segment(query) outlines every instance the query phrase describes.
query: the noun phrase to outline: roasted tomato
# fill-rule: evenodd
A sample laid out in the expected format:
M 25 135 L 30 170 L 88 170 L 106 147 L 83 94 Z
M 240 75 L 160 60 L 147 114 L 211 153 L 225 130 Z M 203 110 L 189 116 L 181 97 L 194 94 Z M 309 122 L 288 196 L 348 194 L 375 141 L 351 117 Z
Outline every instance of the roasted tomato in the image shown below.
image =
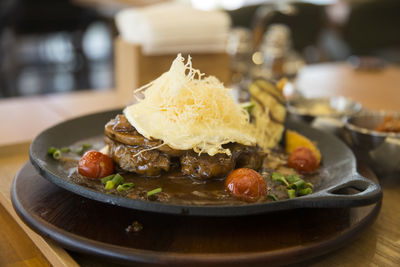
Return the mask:
M 286 144 L 286 151 L 289 155 L 295 150 L 300 147 L 304 147 L 310 149 L 313 154 L 315 157 L 318 163 L 318 165 L 321 160 L 321 153 L 316 144 L 316 143 L 307 138 L 307 137 L 300 134 L 296 132 L 291 130 L 287 130 L 286 133 L 286 140 L 285 138 Z
M 288 161 L 288 166 L 297 170 L 298 171 L 308 173 L 306 172 L 311 172 L 317 169 L 319 165 L 319 164 L 316 158 L 310 149 L 305 147 L 299 147 L 292 152 L 290 153 Z
M 264 180 L 261 175 L 257 172 L 251 169 L 245 168 L 239 168 L 230 173 L 228 177 L 225 182 L 225 186 L 228 191 L 235 196 L 242 200 L 249 202 L 254 202 L 261 198 L 261 197 L 266 195 L 266 184 Z
M 102 178 L 106 176 L 110 175 L 114 173 L 114 164 L 112 159 L 108 156 L 98 151 L 92 150 L 85 153 L 80 160 L 78 166 L 78 173 L 89 178 L 96 179 Z

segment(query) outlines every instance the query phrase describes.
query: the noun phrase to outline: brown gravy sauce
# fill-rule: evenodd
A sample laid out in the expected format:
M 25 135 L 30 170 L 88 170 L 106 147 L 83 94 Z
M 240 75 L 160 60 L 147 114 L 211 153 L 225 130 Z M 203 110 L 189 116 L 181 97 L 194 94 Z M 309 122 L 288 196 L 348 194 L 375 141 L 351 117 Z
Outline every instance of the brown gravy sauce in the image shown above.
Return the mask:
M 120 193 L 116 189 L 106 190 L 100 180 L 88 179 L 81 175 L 77 171 L 77 167 L 80 157 L 72 153 L 67 153 L 61 160 L 60 168 L 66 173 L 64 179 L 70 182 L 102 193 L 146 201 L 155 201 L 181 205 L 239 205 L 248 203 L 236 198 L 226 191 L 224 183 L 225 178 L 205 181 L 195 179 L 185 176 L 178 171 L 172 171 L 157 177 L 147 177 L 138 175 L 134 173 L 119 172 L 124 179 L 124 183 L 131 182 L 135 185 L 132 189 Z M 267 196 L 260 199 L 259 202 L 275 201 L 268 197 L 268 194 L 274 194 L 279 200 L 288 199 L 285 187 L 273 181 L 269 178 L 272 172 L 278 172 L 286 175 L 296 173 L 291 169 L 286 167 L 287 157 L 283 151 L 278 149 L 271 152 L 264 158 L 262 171 L 259 171 L 265 179 L 267 186 Z M 93 144 L 92 149 L 100 150 L 104 145 L 103 137 L 101 136 L 85 140 L 71 146 L 71 151 L 74 151 L 83 144 Z M 314 191 L 316 191 L 321 180 L 321 169 L 316 172 L 307 176 L 301 175 L 299 176 L 306 181 L 314 184 Z M 147 198 L 147 192 L 160 187 L 163 191 Z

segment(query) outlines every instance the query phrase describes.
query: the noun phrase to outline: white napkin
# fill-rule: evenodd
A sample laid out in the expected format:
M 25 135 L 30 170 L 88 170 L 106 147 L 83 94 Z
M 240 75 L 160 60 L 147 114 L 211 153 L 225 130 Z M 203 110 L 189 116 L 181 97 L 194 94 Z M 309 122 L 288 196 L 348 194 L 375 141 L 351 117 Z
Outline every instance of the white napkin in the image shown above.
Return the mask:
M 121 36 L 125 41 L 140 45 L 144 54 L 159 54 L 209 52 L 223 52 L 225 49 L 231 22 L 228 14 L 222 11 L 205 11 L 197 10 L 189 6 L 173 3 L 168 3 L 139 8 L 131 8 L 120 11 L 115 18 L 117 27 Z

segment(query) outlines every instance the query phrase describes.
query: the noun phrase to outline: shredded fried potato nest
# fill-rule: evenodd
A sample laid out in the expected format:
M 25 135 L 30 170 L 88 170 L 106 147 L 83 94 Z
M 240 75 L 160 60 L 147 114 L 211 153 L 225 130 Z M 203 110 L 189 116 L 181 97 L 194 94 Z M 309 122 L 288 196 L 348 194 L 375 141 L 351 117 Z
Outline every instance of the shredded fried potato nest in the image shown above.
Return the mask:
M 249 122 L 249 114 L 236 103 L 229 91 L 216 77 L 212 76 L 205 77 L 199 70 L 192 68 L 190 55 L 185 65 L 183 57 L 179 54 L 172 64 L 170 69 L 152 82 L 136 90 L 135 95 L 140 92 L 145 96 L 136 103 L 125 108 L 124 113 L 128 120 L 137 130 L 141 134 L 147 138 L 161 139 L 165 144 L 174 149 L 183 150 L 193 149 L 197 153 L 207 153 L 212 156 L 219 153 L 231 154 L 230 150 L 222 147 L 222 145 L 232 142 L 248 145 L 255 145 L 256 140 L 252 133 L 252 126 Z

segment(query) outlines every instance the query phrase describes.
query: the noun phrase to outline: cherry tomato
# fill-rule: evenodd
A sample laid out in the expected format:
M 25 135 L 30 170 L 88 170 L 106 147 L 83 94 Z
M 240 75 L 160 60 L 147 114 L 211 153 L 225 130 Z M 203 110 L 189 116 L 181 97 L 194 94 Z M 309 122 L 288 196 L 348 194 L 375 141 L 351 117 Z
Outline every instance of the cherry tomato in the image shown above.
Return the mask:
M 225 186 L 228 191 L 235 196 L 245 201 L 250 202 L 255 202 L 261 197 L 266 195 L 266 184 L 264 180 L 261 175 L 257 172 L 251 169 L 245 168 L 240 168 L 233 171 L 228 177 L 225 182 Z
M 305 147 L 300 147 L 296 149 L 289 155 L 288 164 L 288 166 L 297 170 L 301 172 L 311 172 L 318 168 L 319 164 L 316 158 L 310 149 Z
M 114 164 L 112 159 L 108 156 L 98 151 L 92 150 L 86 152 L 82 157 L 79 162 L 78 167 L 78 171 L 80 174 L 89 178 L 96 179 L 102 178 L 106 176 L 110 175 L 114 173 Z

